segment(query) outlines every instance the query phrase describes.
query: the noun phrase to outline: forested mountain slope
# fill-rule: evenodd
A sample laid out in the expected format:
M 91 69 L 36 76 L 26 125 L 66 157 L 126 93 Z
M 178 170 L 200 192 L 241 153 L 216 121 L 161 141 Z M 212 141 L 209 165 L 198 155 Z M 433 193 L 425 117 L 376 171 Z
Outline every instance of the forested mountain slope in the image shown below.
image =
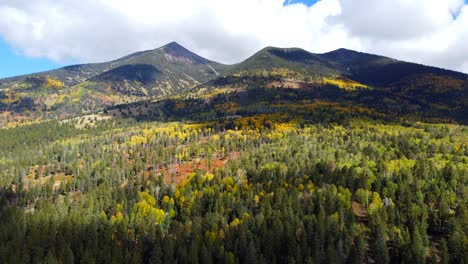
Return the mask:
M 133 54 L 110 63 L 73 66 L 46 73 L 2 80 L 0 92 L 0 263 L 468 263 L 468 164 L 467 75 L 343 49 L 323 54 L 313 54 L 301 49 L 265 48 L 239 64 L 227 66 L 209 61 L 192 53 L 174 42 L 156 50 Z
M 403 116 L 427 120 L 432 119 L 463 123 L 468 123 L 468 75 L 461 73 L 396 60 L 380 56 L 342 49 L 323 54 L 314 54 L 298 48 L 289 49 L 269 47 L 260 51 L 243 62 L 233 66 L 226 74 L 192 89 L 194 97 L 213 94 L 218 94 L 222 91 L 233 92 L 240 92 L 256 89 L 264 89 L 266 93 L 273 93 L 272 89 L 287 89 L 288 93 L 300 95 L 297 99 L 304 98 L 302 94 L 308 94 L 307 99 L 319 99 L 348 106 L 369 108 L 380 113 L 393 116 Z
M 35 119 L 55 118 L 59 116 L 68 117 L 102 110 L 104 107 L 122 103 L 178 94 L 186 91 L 196 85 L 207 81 L 223 72 L 229 67 L 203 58 L 193 53 L 176 43 L 172 42 L 162 47 L 152 50 L 135 53 L 110 62 L 90 64 L 74 65 L 51 71 L 0 80 L 0 109 L 11 114 L 12 118 Z
M 335 120 L 331 124 L 325 119 L 316 124 L 303 122 L 292 116 L 275 114 L 246 117 L 227 122 L 187 123 L 138 122 L 116 118 L 106 121 L 87 118 L 61 124 L 55 121 L 0 130 L 0 246 L 0 263 L 76 262 L 157 263 L 284 263 L 288 262 L 309 263 L 403 263 L 445 262 L 462 263 L 467 262 L 467 178 L 468 168 L 467 127 L 455 125 L 404 124 L 374 122 L 356 119 L 343 123 Z

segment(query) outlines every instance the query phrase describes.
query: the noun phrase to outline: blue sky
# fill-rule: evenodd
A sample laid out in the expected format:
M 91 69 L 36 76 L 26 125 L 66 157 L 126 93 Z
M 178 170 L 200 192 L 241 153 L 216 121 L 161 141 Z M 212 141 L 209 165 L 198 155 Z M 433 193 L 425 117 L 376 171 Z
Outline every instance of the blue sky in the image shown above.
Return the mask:
M 53 69 L 56 68 L 63 66 L 63 65 L 56 63 L 44 58 L 30 58 L 22 55 L 17 52 L 8 44 L 3 40 L 5 39 L 0 38 L 0 78 L 3 78 L 42 71 Z
M 309 6 L 313 5 L 314 3 L 318 1 L 319 0 L 286 0 L 284 4 L 286 5 L 288 4 L 297 3 L 301 2 Z M 468 1 L 468 0 L 465 0 L 467 1 Z

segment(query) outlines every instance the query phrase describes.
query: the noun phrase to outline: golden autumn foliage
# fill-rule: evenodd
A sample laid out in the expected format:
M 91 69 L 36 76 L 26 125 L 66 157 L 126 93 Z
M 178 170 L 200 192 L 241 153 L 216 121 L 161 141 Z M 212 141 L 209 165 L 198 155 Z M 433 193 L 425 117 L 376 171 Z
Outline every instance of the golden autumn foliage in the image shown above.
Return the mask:
M 130 144 L 133 145 L 138 145 L 147 143 L 147 138 L 143 136 L 134 135 L 132 136 L 131 136 L 130 140 Z
M 112 216 L 110 220 L 112 224 L 121 222 L 123 219 L 124 218 L 122 212 L 117 212 L 116 214 Z
M 230 226 L 231 228 L 236 227 L 242 223 L 242 221 L 237 218 L 235 218 L 230 224 Z
M 63 87 L 64 86 L 63 82 L 60 81 L 56 79 L 49 77 L 48 76 L 45 80 L 45 86 L 54 89 L 59 89 Z
M 372 195 L 372 200 L 368 207 L 368 212 L 369 214 L 373 214 L 377 212 L 379 209 L 383 207 L 383 203 L 381 198 L 380 197 L 379 193 L 375 192 L 373 192 Z
M 323 79 L 323 83 L 325 84 L 329 84 L 337 86 L 342 89 L 349 90 L 364 89 L 368 89 L 369 87 L 363 84 L 356 82 L 352 80 L 343 78 L 344 77 L 334 78 L 330 78 L 324 77 Z
M 272 76 L 289 77 L 299 77 L 303 75 L 298 72 L 287 68 L 275 68 L 271 70 L 269 74 Z
M 156 208 L 156 201 L 154 197 L 147 192 L 140 192 L 140 201 L 134 205 L 134 210 L 135 216 L 136 218 L 145 219 L 150 219 L 148 220 L 153 221 L 157 224 L 159 224 L 163 222 L 165 217 L 165 213 L 162 209 Z

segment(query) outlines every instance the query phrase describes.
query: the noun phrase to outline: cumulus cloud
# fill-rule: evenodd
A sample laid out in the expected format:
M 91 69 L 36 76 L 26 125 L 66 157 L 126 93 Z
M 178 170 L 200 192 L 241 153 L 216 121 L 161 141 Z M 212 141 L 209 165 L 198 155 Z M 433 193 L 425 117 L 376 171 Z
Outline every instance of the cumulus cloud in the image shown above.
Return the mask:
M 392 41 L 393 40 L 410 40 L 415 39 L 445 27 L 453 21 L 453 15 L 458 13 L 463 4 L 463 0 L 381 0 L 377 1 L 361 0 L 341 0 L 341 5 L 342 11 L 337 20 L 344 22 L 351 33 L 360 37 L 378 40 Z
M 136 51 L 155 48 L 172 41 L 176 41 L 202 56 L 225 63 L 239 62 L 265 46 L 299 47 L 318 53 L 344 47 L 467 72 L 468 57 L 468 6 L 461 0 L 322 0 L 309 7 L 294 0 L 284 7 L 284 0 L 201 0 L 197 1 L 175 0 L 168 1 L 158 0 L 34 0 L 3 0 L 0 4 L 0 36 L 25 56 L 44 57 L 57 61 L 97 62 L 113 59 Z
M 468 63 L 468 7 L 463 0 L 381 0 L 377 1 L 365 0 L 341 0 L 341 14 L 329 18 L 332 24 L 343 25 L 349 35 L 359 38 L 363 51 L 386 55 L 395 58 L 467 72 L 463 65 Z

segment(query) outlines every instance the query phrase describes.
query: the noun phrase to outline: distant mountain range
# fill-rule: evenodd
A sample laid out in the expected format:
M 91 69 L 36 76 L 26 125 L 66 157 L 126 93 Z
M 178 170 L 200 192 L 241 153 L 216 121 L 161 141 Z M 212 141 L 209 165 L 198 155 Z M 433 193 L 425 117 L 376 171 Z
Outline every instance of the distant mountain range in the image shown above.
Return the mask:
M 69 66 L 55 70 L 10 78 L 0 80 L 0 111 L 12 118 L 64 118 L 97 111 L 118 105 L 174 98 L 193 98 L 210 96 L 217 94 L 247 91 L 254 89 L 286 89 L 298 94 L 308 90 L 308 99 L 317 99 L 357 106 L 368 107 L 384 114 L 391 114 L 450 120 L 454 122 L 467 123 L 468 85 L 468 75 L 461 73 L 397 60 L 385 57 L 343 49 L 321 54 L 314 54 L 298 48 L 284 48 L 266 47 L 239 64 L 226 65 L 206 59 L 188 50 L 177 43 L 173 42 L 153 50 L 138 52 L 110 62 Z

